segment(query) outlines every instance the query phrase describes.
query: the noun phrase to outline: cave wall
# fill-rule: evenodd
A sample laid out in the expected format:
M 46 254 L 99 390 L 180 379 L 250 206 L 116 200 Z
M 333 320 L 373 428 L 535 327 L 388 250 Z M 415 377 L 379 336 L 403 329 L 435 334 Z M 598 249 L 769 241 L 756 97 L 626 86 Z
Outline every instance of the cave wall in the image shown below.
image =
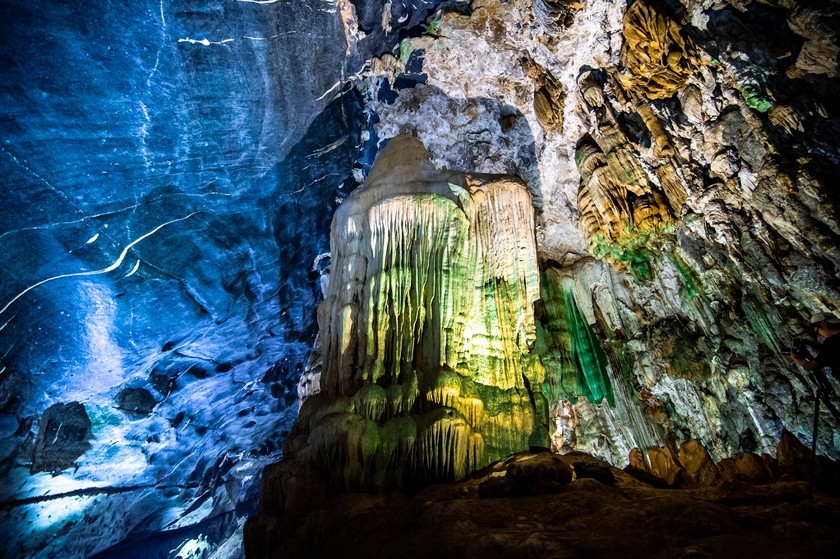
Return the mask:
M 788 349 L 814 312 L 838 310 L 836 192 L 831 181 L 838 164 L 837 83 L 836 3 L 786 2 L 485 2 L 473 2 L 471 15 L 444 13 L 424 36 L 403 42 L 400 58 L 385 55 L 375 62 L 360 87 L 380 119 L 375 128 L 382 137 L 409 132 L 424 141 L 435 164 L 451 169 L 513 173 L 525 179 L 535 196 L 538 248 L 543 264 L 543 314 L 539 352 L 547 370 L 545 392 L 553 395 L 554 448 L 585 450 L 619 465 L 628 464 L 628 450 L 700 438 L 716 460 L 744 451 L 772 452 L 784 428 L 809 441 L 814 400 L 810 378 L 787 358 Z M 424 76 L 420 84 L 392 99 L 381 95 L 382 88 L 409 70 Z M 837 457 L 838 445 L 831 414 L 823 409 L 820 449 Z M 590 335 L 596 339 L 589 364 L 576 358 Z
M 329 223 L 336 206 L 357 183 L 353 168 L 369 164 L 370 141 L 360 99 L 345 83 L 369 55 L 396 42 L 403 26 L 415 25 L 434 3 L 417 1 L 402 7 L 387 36 L 379 22 L 360 35 L 351 2 L 140 1 L 126 4 L 54 1 L 35 4 L 11 0 L 2 2 L 0 117 L 0 436 L 0 554 L 11 557 L 175 556 L 181 553 L 215 553 L 217 557 L 241 556 L 241 524 L 256 505 L 257 480 L 263 466 L 280 458 L 283 438 L 297 414 L 296 383 L 316 336 L 315 311 L 320 293 L 312 261 L 328 250 Z

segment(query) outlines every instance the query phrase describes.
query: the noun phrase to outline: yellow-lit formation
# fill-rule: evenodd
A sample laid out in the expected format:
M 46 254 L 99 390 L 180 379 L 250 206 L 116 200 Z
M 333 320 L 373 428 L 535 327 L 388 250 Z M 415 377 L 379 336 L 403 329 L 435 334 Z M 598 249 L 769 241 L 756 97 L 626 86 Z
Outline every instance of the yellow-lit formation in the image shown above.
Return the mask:
M 382 151 L 365 185 L 352 194 L 337 212 L 332 229 L 332 267 L 329 293 L 318 311 L 323 361 L 319 395 L 307 401 L 319 411 L 312 415 L 309 446 L 316 450 L 316 460 L 338 487 L 387 487 L 407 478 L 414 481 L 459 479 L 478 468 L 527 447 L 534 432 L 541 446 L 547 446 L 547 406 L 541 391 L 545 373 L 538 359 L 531 355 L 536 336 L 533 306 L 540 294 L 531 194 L 524 184 L 510 177 L 482 177 L 435 170 L 419 140 L 398 136 Z

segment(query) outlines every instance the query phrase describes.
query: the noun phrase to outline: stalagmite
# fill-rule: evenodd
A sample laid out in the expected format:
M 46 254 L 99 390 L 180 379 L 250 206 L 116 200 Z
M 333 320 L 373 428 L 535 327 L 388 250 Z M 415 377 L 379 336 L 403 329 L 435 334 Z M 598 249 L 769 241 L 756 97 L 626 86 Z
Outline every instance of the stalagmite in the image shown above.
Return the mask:
M 525 185 L 511 177 L 468 175 L 434 169 L 422 144 L 412 137 L 397 137 L 381 152 L 365 184 L 354 192 L 337 211 L 332 227 L 332 259 L 329 289 L 319 311 L 321 370 L 318 397 L 309 397 L 301 414 L 312 419 L 303 428 L 312 461 L 335 489 L 386 488 L 432 480 L 458 480 L 486 464 L 532 445 L 548 446 L 547 402 L 540 392 L 545 374 L 538 357 L 532 355 L 536 334 L 533 304 L 540 296 L 531 193 Z

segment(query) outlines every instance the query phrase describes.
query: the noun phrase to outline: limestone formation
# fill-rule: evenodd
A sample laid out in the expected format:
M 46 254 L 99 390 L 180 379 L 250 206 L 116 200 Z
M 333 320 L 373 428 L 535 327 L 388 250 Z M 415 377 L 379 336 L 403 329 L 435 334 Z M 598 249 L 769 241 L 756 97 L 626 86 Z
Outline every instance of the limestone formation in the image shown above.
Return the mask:
M 660 174 L 672 179 L 667 182 L 670 187 L 664 193 L 654 181 L 659 175 L 650 174 L 644 166 L 637 146 L 632 143 L 619 124 L 615 114 L 607 102 L 603 88 L 593 72 L 585 72 L 578 78 L 581 106 L 589 116 L 592 136 L 586 136 L 579 141 L 575 156 L 581 179 L 581 186 L 578 196 L 578 212 L 590 249 L 594 255 L 621 267 L 629 267 L 638 278 L 649 274 L 647 266 L 663 235 L 673 230 L 684 199 L 684 190 L 674 172 Z M 647 112 L 648 129 L 664 135 L 654 116 Z M 669 165 L 665 169 L 673 172 L 673 166 Z
M 488 154 L 481 168 L 523 168 L 523 153 L 536 153 L 537 173 L 522 173 L 541 200 L 536 218 L 538 249 L 544 264 L 542 300 L 537 306 L 537 351 L 546 372 L 544 388 L 551 411 L 555 450 L 584 450 L 624 465 L 632 447 L 664 446 L 669 435 L 675 453 L 685 441 L 700 440 L 713 461 L 748 451 L 773 453 L 783 425 L 798 425 L 797 438 L 807 440 L 813 410 L 808 379 L 784 356 L 791 339 L 812 312 L 839 310 L 836 196 L 828 188 L 836 171 L 836 119 L 824 102 L 838 86 L 824 62 L 811 64 L 814 45 L 803 45 L 802 38 L 834 44 L 832 8 L 797 2 L 636 1 L 628 4 L 593 1 L 574 6 L 571 26 L 545 24 L 538 11 L 561 3 L 477 1 L 474 14 L 443 14 L 440 35 L 410 40 L 424 51 L 423 68 L 431 84 L 400 93 L 394 104 L 374 101 L 378 133 L 387 137 L 408 129 L 419 134 L 436 162 L 467 170 L 474 168 L 459 146 L 465 137 L 481 137 Z M 549 117 L 559 111 L 534 92 L 555 81 L 565 94 L 562 129 L 551 130 Z M 822 414 L 820 447 L 836 455 L 829 416 Z M 380 83 L 370 79 L 359 89 L 374 99 Z M 495 99 L 505 108 L 490 112 L 486 99 Z M 589 360 L 582 366 L 575 356 L 585 353 Z M 526 122 L 533 135 L 518 134 Z
M 533 232 L 533 210 L 529 190 L 515 179 L 436 171 L 420 141 L 410 137 L 397 137 L 380 154 L 365 183 L 338 210 L 332 224 L 332 259 L 329 290 L 319 309 L 319 342 L 320 376 L 305 378 L 320 385 L 318 390 L 308 389 L 298 426 L 299 451 L 288 451 L 286 461 L 318 469 L 331 489 L 386 489 L 413 485 L 432 480 L 458 480 L 490 462 L 531 446 L 548 446 L 547 406 L 541 390 L 545 372 L 532 351 L 536 337 L 533 304 L 539 297 L 539 280 Z
M 581 8 L 581 2 L 566 0 L 535 0 L 532 4 L 535 20 L 549 32 L 554 32 L 559 31 L 572 25 L 574 20 L 574 12 Z
M 457 535 L 455 556 L 507 554 L 532 557 L 616 553 L 615 534 L 633 534 L 623 554 L 722 555 L 776 550 L 778 533 L 789 556 L 836 550 L 834 531 L 803 527 L 801 520 L 833 510 L 830 457 L 840 457 L 836 418 L 814 402 L 813 377 L 786 355 L 814 312 L 840 313 L 840 219 L 837 190 L 840 140 L 837 1 L 799 0 L 475 0 L 471 2 L 340 0 L 314 10 L 305 0 L 213 2 L 198 10 L 169 2 L 115 3 L 105 13 L 80 0 L 74 9 L 47 10 L 19 1 L 3 13 L 3 120 L 0 255 L 0 449 L 0 532 L 11 534 L 0 556 L 113 557 L 157 541 L 145 554 L 236 556 L 236 535 L 256 500 L 258 473 L 266 468 L 253 534 L 302 545 L 299 556 L 315 556 L 324 534 L 357 535 L 359 525 L 410 526 L 408 539 L 382 536 L 390 555 L 429 553 L 413 518 L 432 518 Z M 336 503 L 364 508 L 384 497 L 346 491 L 409 488 L 464 478 L 457 489 L 428 486 L 384 512 L 344 516 Z M 753 520 L 717 503 L 728 500 L 775 502 L 773 518 L 739 548 L 729 539 Z M 451 489 L 480 506 L 428 505 L 425 496 Z M 527 529 L 499 501 L 540 503 Z M 803 503 L 815 419 L 816 501 Z M 657 523 L 670 546 L 664 551 L 634 537 Z M 551 447 L 529 475 L 522 449 Z M 581 452 L 664 487 L 665 495 Z M 697 540 L 709 524 L 721 528 L 711 540 Z
M 566 96 L 562 86 L 556 77 L 529 58 L 523 58 L 522 66 L 526 73 L 531 76 L 534 81 L 534 112 L 542 128 L 550 132 L 562 132 L 563 124 L 563 114 Z
M 666 13 L 663 7 L 647 1 L 638 1 L 631 4 L 624 15 L 623 34 L 625 39 L 621 52 L 621 61 L 627 72 L 617 74 L 626 90 L 630 91 L 642 98 L 652 99 L 662 99 L 669 98 L 686 85 L 688 78 L 696 69 L 697 55 L 692 41 L 685 37 L 678 23 Z
M 840 49 L 838 42 L 837 22 L 840 17 L 840 8 L 834 3 L 808 5 L 804 2 L 796 3 L 788 18 L 788 23 L 792 31 L 805 38 L 806 41 L 799 53 L 793 66 L 788 69 L 788 74 L 792 77 L 799 77 L 809 74 L 820 74 L 834 77 L 838 77 L 838 56 Z
M 678 451 L 669 446 L 647 448 L 644 454 L 638 449 L 633 449 L 630 454 L 630 461 L 625 470 L 639 479 L 663 487 L 697 489 L 721 487 L 734 482 L 753 485 L 760 485 L 797 480 L 811 480 L 811 452 L 786 430 L 782 436 L 777 448 L 771 449 L 774 454 L 746 452 L 727 457 L 717 462 L 713 461 L 707 450 L 699 440 L 686 441 L 680 444 Z M 836 495 L 840 487 L 840 465 L 836 462 L 819 456 L 814 465 L 813 485 L 828 493 Z

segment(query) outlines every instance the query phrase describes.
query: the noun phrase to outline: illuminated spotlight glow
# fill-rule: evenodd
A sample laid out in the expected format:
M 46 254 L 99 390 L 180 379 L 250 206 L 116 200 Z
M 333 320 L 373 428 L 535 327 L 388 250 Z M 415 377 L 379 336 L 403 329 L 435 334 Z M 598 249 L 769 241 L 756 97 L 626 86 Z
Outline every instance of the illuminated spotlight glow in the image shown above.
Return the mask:
M 213 551 L 213 547 L 205 535 L 201 534 L 197 537 L 186 540 L 177 547 L 173 549 L 169 552 L 169 556 L 178 559 L 203 559 L 210 556 L 211 552 Z
M 96 495 L 78 495 L 53 499 L 26 506 L 27 512 L 32 515 L 34 525 L 43 531 L 70 522 L 80 522 L 84 520 L 85 511 L 96 499 Z
M 121 348 L 112 340 L 115 328 L 114 323 L 117 309 L 113 296 L 109 289 L 91 282 L 83 281 L 79 286 L 81 294 L 86 300 L 86 308 L 92 310 L 86 318 L 83 343 L 86 347 L 86 353 L 91 357 L 88 361 L 88 376 L 95 380 L 99 387 L 86 387 L 102 390 L 119 383 L 122 379 L 123 365 Z

